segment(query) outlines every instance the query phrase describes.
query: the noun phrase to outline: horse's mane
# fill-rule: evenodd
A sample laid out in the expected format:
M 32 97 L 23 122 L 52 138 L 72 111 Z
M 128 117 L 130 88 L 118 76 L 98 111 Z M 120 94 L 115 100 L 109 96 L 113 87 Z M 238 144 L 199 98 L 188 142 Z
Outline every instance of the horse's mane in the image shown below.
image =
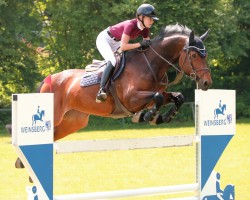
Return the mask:
M 174 25 L 169 25 L 164 28 L 162 28 L 158 36 L 155 37 L 154 40 L 163 40 L 164 37 L 169 37 L 175 35 L 184 35 L 188 36 L 192 30 L 191 30 L 187 27 L 184 25 L 178 24 L 178 23 Z

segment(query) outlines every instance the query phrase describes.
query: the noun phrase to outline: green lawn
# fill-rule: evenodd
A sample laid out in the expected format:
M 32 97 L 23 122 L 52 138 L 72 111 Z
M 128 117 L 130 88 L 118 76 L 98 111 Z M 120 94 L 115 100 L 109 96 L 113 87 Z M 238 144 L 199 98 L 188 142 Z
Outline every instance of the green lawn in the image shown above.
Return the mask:
M 55 194 L 78 193 L 136 188 L 191 183 L 195 181 L 195 166 L 194 147 L 182 147 L 142 150 L 89 153 L 83 153 L 56 155 L 54 161 L 55 166 L 54 177 L 55 180 L 54 189 Z M 249 189 L 250 187 L 250 136 L 249 132 L 250 128 L 250 120 L 245 119 L 237 121 L 237 132 L 220 160 L 228 164 L 222 167 L 220 163 L 215 167 L 221 172 L 221 185 L 223 189 L 227 183 L 233 183 L 236 187 L 236 200 L 246 200 L 250 199 Z M 169 125 L 154 126 L 136 125 L 119 125 L 115 128 L 105 127 L 103 131 L 91 127 L 81 132 L 69 136 L 64 140 L 104 139 L 117 138 L 150 137 L 168 135 L 174 135 L 193 134 L 195 130 L 192 123 L 173 123 Z M 2 183 L 0 189 L 0 197 L 4 200 L 18 200 L 27 199 L 25 188 L 28 185 L 32 185 L 28 181 L 28 175 L 26 171 L 13 168 L 17 156 L 15 151 L 10 142 L 11 138 L 3 129 L 0 135 L 0 152 L 1 164 L 0 169 L 1 173 L 0 182 Z M 156 197 L 145 197 L 135 198 L 139 200 L 164 199 L 169 196 L 165 195 Z M 128 199 L 136 199 L 134 198 L 125 198 Z

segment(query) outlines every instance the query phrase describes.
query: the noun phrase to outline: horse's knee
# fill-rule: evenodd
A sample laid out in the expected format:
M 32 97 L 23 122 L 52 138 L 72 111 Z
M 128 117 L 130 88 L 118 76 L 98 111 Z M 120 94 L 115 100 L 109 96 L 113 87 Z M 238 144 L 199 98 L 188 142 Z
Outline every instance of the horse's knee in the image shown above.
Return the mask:
M 162 94 L 158 92 L 157 93 L 156 92 L 154 96 L 155 106 L 157 110 L 163 105 L 164 98 Z
M 179 109 L 181 105 L 185 102 L 185 97 L 180 93 L 173 93 L 173 96 L 171 98 L 174 102 L 177 108 L 178 109 Z

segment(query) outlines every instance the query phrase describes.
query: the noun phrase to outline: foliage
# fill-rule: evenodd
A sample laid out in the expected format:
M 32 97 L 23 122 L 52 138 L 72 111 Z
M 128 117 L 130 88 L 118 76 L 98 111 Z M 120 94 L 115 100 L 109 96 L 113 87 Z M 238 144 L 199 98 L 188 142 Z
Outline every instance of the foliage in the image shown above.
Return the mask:
M 0 66 L 0 108 L 6 107 L 10 107 L 10 97 L 12 93 L 33 92 L 40 81 L 49 74 L 72 68 L 83 68 L 94 59 L 102 59 L 95 46 L 95 40 L 100 31 L 111 25 L 126 19 L 134 18 L 137 7 L 146 1 L 142 0 L 109 0 L 105 1 L 95 0 L 82 1 L 78 0 L 74 1 L 43 0 L 41 1 L 23 0 L 15 2 L 11 0 L 0 0 L 0 57 L 1 61 Z M 170 0 L 166 1 L 160 0 L 156 1 L 148 0 L 147 2 L 155 6 L 160 20 L 154 24 L 151 33 L 152 38 L 156 36 L 161 28 L 169 24 L 181 23 L 194 30 L 197 36 L 202 35 L 206 30 L 210 30 L 209 36 L 205 42 L 206 47 L 209 53 L 208 61 L 213 75 L 213 88 L 237 89 L 239 109 L 239 116 L 249 116 L 249 107 L 246 106 L 250 96 L 246 91 L 249 84 L 249 69 L 248 65 L 249 61 L 250 44 L 249 40 L 250 14 L 249 16 L 250 4 L 248 0 L 221 0 L 181 1 Z M 179 85 L 174 86 L 169 89 L 183 92 L 187 101 L 193 101 L 194 91 L 195 86 L 193 82 L 186 80 Z M 37 53 L 37 47 L 42 47 L 42 52 Z
M 35 32 L 39 30 L 39 22 L 36 18 L 35 15 L 31 17 L 34 13 L 33 6 L 33 1 L 24 0 L 16 2 L 12 1 L 1 1 L 0 5 L 0 11 L 1 15 L 0 22 L 1 25 L 0 30 L 0 58 L 1 62 L 0 67 L 0 107 L 10 107 L 10 98 L 12 93 L 30 92 L 34 90 L 35 86 L 35 82 L 40 76 L 37 70 L 36 57 L 35 52 L 33 48 L 27 48 L 27 43 L 24 43 L 24 40 L 34 43 L 38 42 L 34 38 Z

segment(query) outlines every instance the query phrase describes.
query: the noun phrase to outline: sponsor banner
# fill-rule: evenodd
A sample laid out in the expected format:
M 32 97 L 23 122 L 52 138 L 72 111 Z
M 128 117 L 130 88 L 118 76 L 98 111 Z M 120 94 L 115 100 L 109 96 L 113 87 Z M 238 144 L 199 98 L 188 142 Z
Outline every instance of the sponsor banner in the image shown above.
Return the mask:
M 54 120 L 53 105 L 53 93 L 35 93 L 31 94 L 12 94 L 12 143 L 17 151 L 18 155 L 28 172 L 34 182 L 35 186 L 28 190 L 29 194 L 29 199 L 37 199 L 48 200 L 53 199 L 53 129 Z
M 36 93 L 32 94 L 12 94 L 12 108 L 13 112 L 12 121 L 12 125 L 14 122 L 14 132 L 16 132 L 13 142 L 16 145 L 42 144 L 50 143 L 54 142 L 53 141 L 53 93 Z
M 198 105 L 198 119 L 199 117 L 198 126 L 199 132 L 203 135 L 231 135 L 235 134 L 236 130 L 236 114 L 235 109 L 236 111 L 235 102 L 235 90 L 220 90 L 212 89 L 207 91 L 195 90 L 195 104 Z

